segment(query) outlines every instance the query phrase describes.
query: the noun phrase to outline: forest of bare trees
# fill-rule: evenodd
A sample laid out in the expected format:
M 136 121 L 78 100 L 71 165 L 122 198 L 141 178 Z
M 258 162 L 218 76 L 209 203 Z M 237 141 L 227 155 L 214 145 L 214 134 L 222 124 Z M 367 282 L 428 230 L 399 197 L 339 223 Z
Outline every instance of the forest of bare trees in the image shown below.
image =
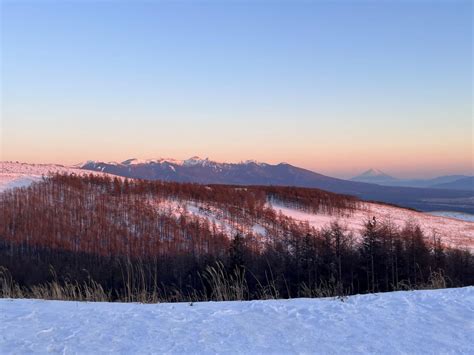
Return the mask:
M 417 224 L 408 224 L 402 229 L 374 220 L 366 220 L 362 238 L 357 239 L 337 223 L 319 230 L 275 212 L 266 202 L 273 200 L 308 211 L 333 215 L 347 214 L 356 209 L 359 201 L 353 197 L 334 194 L 319 190 L 288 187 L 256 187 L 186 184 L 89 176 L 54 175 L 28 187 L 8 191 L 0 195 L 0 267 L 4 267 L 19 286 L 30 289 L 50 281 L 86 283 L 92 280 L 105 290 L 111 300 L 132 300 L 130 289 L 132 283 L 146 294 L 162 295 L 158 299 L 176 300 L 221 299 L 215 295 L 215 278 L 240 284 L 239 298 L 248 299 L 271 297 L 310 297 L 408 289 L 430 285 L 458 286 L 474 284 L 474 257 L 469 251 L 445 248 L 438 237 L 427 243 L 427 238 Z M 156 205 L 167 200 L 189 201 L 219 209 L 233 224 L 258 223 L 267 229 L 265 239 L 248 230 L 229 236 L 209 221 L 191 214 L 176 214 L 171 211 L 157 210 Z M 147 296 L 139 300 L 157 299 Z

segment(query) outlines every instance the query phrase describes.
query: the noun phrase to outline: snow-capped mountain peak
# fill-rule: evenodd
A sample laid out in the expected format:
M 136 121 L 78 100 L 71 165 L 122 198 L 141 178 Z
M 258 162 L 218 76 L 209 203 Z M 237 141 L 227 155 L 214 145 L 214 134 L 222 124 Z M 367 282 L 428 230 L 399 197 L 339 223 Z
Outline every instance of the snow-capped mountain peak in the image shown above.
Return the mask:
M 371 176 L 375 177 L 376 175 L 377 177 L 384 176 L 384 177 L 391 176 L 378 169 L 374 168 L 370 168 L 370 169 L 361 174 L 360 176 Z
M 121 164 L 124 165 L 136 165 L 155 164 L 170 163 L 172 164 L 181 165 L 183 161 L 179 161 L 174 159 L 168 158 L 148 159 L 140 159 L 132 158 L 134 159 L 129 159 L 122 162 Z
M 208 157 L 204 158 L 197 156 L 193 156 L 184 160 L 179 160 L 171 158 L 143 159 L 132 158 L 119 162 L 112 161 L 110 162 L 89 160 L 85 162 L 74 165 L 74 167 L 83 168 L 94 167 L 105 165 L 121 167 L 125 166 L 128 167 L 140 165 L 171 165 L 187 167 L 201 166 L 202 167 L 220 167 L 222 168 L 234 165 L 249 165 L 254 164 L 263 167 L 269 164 L 255 160 L 249 160 L 241 161 L 237 163 L 221 162 L 209 159 Z
M 241 161 L 240 164 L 249 165 L 254 164 L 260 166 L 265 166 L 269 164 L 255 160 L 244 160 L 246 161 Z
M 379 182 L 393 181 L 397 180 L 397 179 L 376 168 L 371 168 L 361 174 L 354 177 L 351 180 L 357 181 L 370 182 L 376 183 Z
M 186 166 L 205 165 L 209 164 L 211 162 L 208 157 L 204 159 L 198 156 L 194 156 L 186 160 L 184 160 L 183 165 Z

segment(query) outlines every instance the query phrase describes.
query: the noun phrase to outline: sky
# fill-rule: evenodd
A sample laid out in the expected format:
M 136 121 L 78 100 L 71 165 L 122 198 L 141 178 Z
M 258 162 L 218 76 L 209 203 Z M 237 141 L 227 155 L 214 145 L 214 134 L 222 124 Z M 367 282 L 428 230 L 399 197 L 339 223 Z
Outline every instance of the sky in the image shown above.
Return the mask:
M 456 173 L 473 173 L 473 142 L 472 5 L 469 1 L 195 1 L 1 1 L 1 160 L 71 164 L 87 160 L 118 161 L 134 158 L 170 157 L 184 159 L 197 155 L 219 161 L 235 162 L 251 159 L 272 163 L 286 162 L 332 176 L 349 177 L 373 167 L 399 177 L 427 177 Z

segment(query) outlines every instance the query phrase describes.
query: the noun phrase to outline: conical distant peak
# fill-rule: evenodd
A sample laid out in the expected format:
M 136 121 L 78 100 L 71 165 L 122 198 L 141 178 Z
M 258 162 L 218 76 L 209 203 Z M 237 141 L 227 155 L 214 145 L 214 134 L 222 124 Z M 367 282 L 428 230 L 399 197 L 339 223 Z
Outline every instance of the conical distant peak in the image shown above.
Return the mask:
M 387 174 L 379 169 L 374 168 L 370 168 L 361 174 L 351 179 L 354 179 L 352 180 L 368 181 L 381 180 L 379 179 L 388 180 L 395 180 L 397 179 Z
M 371 168 L 369 170 L 365 171 L 362 175 L 379 176 L 385 176 L 389 175 L 379 169 Z

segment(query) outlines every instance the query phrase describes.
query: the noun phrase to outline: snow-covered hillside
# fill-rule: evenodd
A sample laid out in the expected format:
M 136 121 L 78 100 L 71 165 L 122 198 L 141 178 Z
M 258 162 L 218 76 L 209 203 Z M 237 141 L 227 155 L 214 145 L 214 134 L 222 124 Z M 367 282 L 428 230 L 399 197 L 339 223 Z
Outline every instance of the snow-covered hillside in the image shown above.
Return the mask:
M 62 173 L 83 175 L 92 173 L 88 171 L 77 168 L 54 164 L 34 164 L 2 161 L 0 164 L 0 192 L 7 190 L 11 188 L 27 186 L 33 182 L 41 180 L 43 176 L 46 176 L 51 173 Z M 94 175 L 104 175 L 104 173 L 96 172 L 92 172 Z
M 407 223 L 412 222 L 419 225 L 431 243 L 433 235 L 441 238 L 442 242 L 449 246 L 474 250 L 474 222 L 447 217 L 433 215 L 376 203 L 361 202 L 359 208 L 354 212 L 339 216 L 335 215 L 309 213 L 274 202 L 269 205 L 277 212 L 289 217 L 298 222 L 308 222 L 310 226 L 319 229 L 325 227 L 329 227 L 331 223 L 337 221 L 346 229 L 353 232 L 356 237 L 360 237 L 366 221 L 375 217 L 380 222 L 388 222 L 400 228 L 404 227 Z M 206 220 L 211 224 L 215 223 L 218 229 L 231 237 L 237 233 L 253 233 L 259 237 L 263 237 L 267 235 L 265 227 L 254 221 L 232 221 L 225 218 L 225 214 L 217 207 L 185 201 L 167 201 L 161 202 L 158 206 L 159 213 L 170 212 L 176 216 L 186 213 L 193 215 L 202 220 Z
M 389 222 L 401 228 L 408 222 L 413 222 L 418 224 L 426 235 L 431 238 L 434 235 L 442 238 L 443 243 L 455 247 L 466 247 L 472 250 L 474 249 L 474 222 L 457 219 L 451 217 L 439 216 L 417 212 L 412 210 L 374 203 L 367 203 L 363 202 L 357 211 L 350 215 L 341 217 L 337 217 L 326 215 L 318 215 L 293 209 L 280 205 L 273 206 L 276 210 L 297 220 L 302 221 L 307 221 L 313 226 L 318 228 L 329 225 L 331 222 L 336 220 L 348 229 L 354 231 L 356 235 L 360 235 L 363 226 L 366 221 L 375 217 L 378 221 Z
M 158 304 L 91 303 L 33 300 L 0 299 L 0 353 L 61 353 L 65 354 L 84 353 L 178 353 L 182 354 L 199 353 L 318 353 L 322 354 L 385 353 L 405 353 L 418 354 L 441 353 L 474 354 L 474 287 L 424 291 L 410 291 L 352 296 L 345 299 L 304 299 L 234 302 Z
M 380 221 L 390 221 L 401 228 L 409 221 L 418 223 L 430 240 L 433 235 L 440 236 L 445 244 L 458 247 L 466 247 L 474 251 L 474 221 L 455 219 L 456 215 L 438 216 L 417 212 L 407 209 L 394 207 L 383 204 L 360 202 L 360 208 L 353 213 L 342 216 L 310 213 L 276 203 L 271 204 L 275 211 L 302 222 L 308 221 L 310 225 L 318 229 L 327 226 L 334 221 L 338 221 L 348 229 L 353 231 L 356 236 L 360 235 L 364 222 L 375 217 Z M 266 229 L 255 221 L 248 223 L 225 220 L 224 215 L 221 210 L 210 205 L 205 206 L 185 201 L 165 201 L 160 203 L 159 210 L 164 211 L 169 211 L 178 216 L 183 213 L 192 214 L 201 219 L 216 223 L 217 227 L 231 236 L 238 232 L 248 233 L 252 232 L 256 235 L 262 237 L 266 236 Z M 9 162 L 0 162 L 0 192 L 13 187 L 26 186 L 32 182 L 37 181 L 51 172 L 70 173 L 81 175 L 91 173 L 91 171 L 51 164 L 32 164 Z M 94 171 L 93 174 L 105 174 Z

